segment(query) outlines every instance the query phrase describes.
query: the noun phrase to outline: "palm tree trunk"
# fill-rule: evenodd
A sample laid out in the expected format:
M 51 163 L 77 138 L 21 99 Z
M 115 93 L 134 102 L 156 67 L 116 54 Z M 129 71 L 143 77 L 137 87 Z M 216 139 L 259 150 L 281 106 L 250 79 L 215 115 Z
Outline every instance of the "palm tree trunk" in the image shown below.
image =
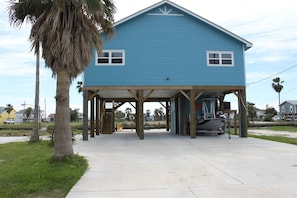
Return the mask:
M 56 100 L 56 114 L 54 132 L 54 156 L 52 156 L 56 159 L 63 159 L 74 154 L 73 152 L 72 141 L 72 133 L 70 124 L 69 101 L 69 89 L 71 81 L 67 71 L 65 69 L 63 70 L 58 71 L 57 76 Z
M 279 111 L 278 115 L 281 116 L 281 112 L 280 101 L 280 92 L 278 92 L 278 101 L 279 105 L 278 103 Z
M 35 87 L 35 99 L 34 116 L 34 121 L 32 134 L 30 140 L 30 142 L 37 142 L 39 139 L 39 103 L 39 79 L 40 57 L 40 53 L 39 42 L 36 46 L 37 51 L 36 52 L 36 80 Z

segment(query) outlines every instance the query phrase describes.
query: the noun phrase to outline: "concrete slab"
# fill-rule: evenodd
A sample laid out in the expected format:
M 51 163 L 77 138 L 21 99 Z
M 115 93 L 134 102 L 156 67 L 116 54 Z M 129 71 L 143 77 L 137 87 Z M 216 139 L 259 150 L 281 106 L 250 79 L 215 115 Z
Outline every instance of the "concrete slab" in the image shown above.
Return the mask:
M 66 197 L 70 198 L 93 197 L 123 198 L 144 197 L 165 198 L 163 197 L 208 198 L 227 197 L 232 198 L 243 197 L 264 198 L 262 197 L 276 198 L 280 197 L 297 198 L 297 146 L 250 138 L 241 138 L 233 136 L 229 141 L 228 135 L 216 136 L 199 136 L 193 139 L 164 132 L 156 132 L 148 129 L 145 133 L 145 140 L 139 140 L 135 132 L 120 132 L 109 135 L 100 135 L 85 141 L 79 140 L 74 143 L 75 152 L 86 157 L 89 162 L 89 169 L 72 189 Z

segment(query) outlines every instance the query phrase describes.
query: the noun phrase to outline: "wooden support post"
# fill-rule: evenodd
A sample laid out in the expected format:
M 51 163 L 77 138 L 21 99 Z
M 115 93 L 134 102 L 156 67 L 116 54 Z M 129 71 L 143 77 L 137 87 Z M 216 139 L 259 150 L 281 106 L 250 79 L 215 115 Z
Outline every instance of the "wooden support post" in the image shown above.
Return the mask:
M 138 131 L 139 139 L 144 139 L 144 125 L 143 108 L 144 98 L 143 94 L 143 90 L 138 90 L 137 94 L 138 98 L 137 104 L 138 102 L 137 108 L 138 118 L 137 123 L 138 121 Z
M 187 123 L 188 125 L 187 121 L 186 108 L 186 102 L 184 98 L 181 100 L 181 114 L 182 118 L 181 116 L 182 121 L 181 126 L 182 124 L 182 136 L 186 136 L 187 134 Z
M 239 125 L 240 129 L 239 133 L 240 137 L 246 137 L 248 136 L 247 129 L 248 122 L 247 121 L 247 117 L 246 100 L 246 90 L 244 89 L 240 91 L 239 92 L 239 102 L 238 100 L 239 108 Z
M 176 134 L 177 134 L 181 133 L 179 131 L 180 122 L 179 119 L 180 121 L 179 117 L 180 119 L 179 112 L 179 99 L 177 98 L 175 98 L 175 115 L 176 129 Z
M 88 139 L 88 92 L 87 90 L 83 90 L 83 141 L 87 141 Z
M 96 135 L 97 135 L 101 134 L 99 133 L 100 131 L 100 99 L 98 95 L 96 97 Z
M 190 91 L 190 134 L 191 138 L 196 138 L 196 113 L 195 96 L 195 91 L 196 90 L 192 89 Z
M 90 114 L 91 112 L 90 119 L 90 137 L 92 137 L 93 139 L 94 135 L 94 98 L 91 98 L 91 103 L 90 112 L 91 110 Z
M 105 108 L 105 101 L 101 99 L 100 102 L 100 132 L 101 134 L 103 130 L 103 126 L 104 122 L 103 124 L 104 120 Z
M 169 131 L 170 127 L 169 124 L 170 126 L 170 110 L 169 101 L 166 101 L 166 131 Z

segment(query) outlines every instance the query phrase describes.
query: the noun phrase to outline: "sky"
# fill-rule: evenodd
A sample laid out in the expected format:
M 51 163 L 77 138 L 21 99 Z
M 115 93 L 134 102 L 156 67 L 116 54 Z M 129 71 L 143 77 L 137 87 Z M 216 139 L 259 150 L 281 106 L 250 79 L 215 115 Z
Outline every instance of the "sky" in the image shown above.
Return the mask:
M 253 43 L 253 47 L 246 51 L 245 57 L 246 69 L 247 101 L 254 103 L 257 108 L 265 110 L 267 106 L 273 107 L 278 111 L 278 95 L 272 87 L 272 78 L 279 77 L 283 82 L 283 89 L 281 92 L 281 102 L 288 100 L 297 100 L 297 11 L 297 0 L 272 0 L 268 1 L 250 0 L 224 0 L 226 1 L 216 0 L 209 1 L 203 0 L 171 0 L 175 3 L 191 11 Z M 4 107 L 9 103 L 18 111 L 30 107 L 34 108 L 35 84 L 35 57 L 33 52 L 31 52 L 31 44 L 28 40 L 30 32 L 30 25 L 25 24 L 20 28 L 12 27 L 9 22 L 7 9 L 8 5 L 8 0 L 1 0 L 0 7 L 0 106 Z M 40 70 L 40 109 L 45 111 L 46 114 L 55 113 L 55 102 L 56 80 L 52 76 L 50 68 L 46 68 L 42 60 Z M 159 2 L 159 0 L 114 0 L 117 10 L 115 17 L 115 21 L 117 21 L 147 7 Z M 83 76 L 79 75 L 72 83 L 70 90 L 70 108 L 77 109 L 82 113 L 82 95 L 77 92 L 76 85 L 77 81 L 81 81 Z M 226 101 L 230 101 L 232 109 L 237 109 L 237 98 L 232 94 L 226 97 Z M 144 110 L 150 109 L 152 112 L 157 108 L 162 106 L 157 103 L 145 103 Z M 128 106 L 123 106 L 120 110 L 124 111 Z

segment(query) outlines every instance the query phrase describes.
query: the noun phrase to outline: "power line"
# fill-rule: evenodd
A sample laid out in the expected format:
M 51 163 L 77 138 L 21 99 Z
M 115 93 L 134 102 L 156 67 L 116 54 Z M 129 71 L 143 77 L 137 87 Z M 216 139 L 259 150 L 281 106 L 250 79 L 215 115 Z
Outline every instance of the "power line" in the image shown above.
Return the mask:
M 251 83 L 246 84 L 246 86 L 258 83 L 266 80 L 270 79 L 275 76 L 285 72 L 297 66 L 297 64 L 294 65 L 280 72 L 265 78 L 255 81 Z

